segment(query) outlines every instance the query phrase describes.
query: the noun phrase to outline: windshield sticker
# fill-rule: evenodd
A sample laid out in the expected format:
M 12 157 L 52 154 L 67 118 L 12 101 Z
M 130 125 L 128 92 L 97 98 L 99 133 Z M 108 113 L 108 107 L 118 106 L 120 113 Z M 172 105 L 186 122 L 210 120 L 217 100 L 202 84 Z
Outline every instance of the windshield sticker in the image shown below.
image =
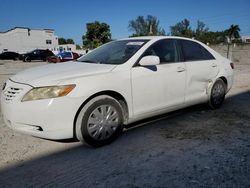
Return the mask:
M 129 42 L 125 45 L 136 45 L 140 46 L 144 44 L 144 42 Z

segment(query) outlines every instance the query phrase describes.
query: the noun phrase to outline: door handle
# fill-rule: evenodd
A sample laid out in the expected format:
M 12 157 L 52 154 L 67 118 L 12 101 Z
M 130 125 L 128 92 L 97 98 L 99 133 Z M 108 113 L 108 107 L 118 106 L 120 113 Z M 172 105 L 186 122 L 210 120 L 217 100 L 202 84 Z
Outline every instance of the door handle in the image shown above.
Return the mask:
M 212 64 L 212 67 L 215 67 L 213 68 L 217 67 L 217 64 Z
M 177 70 L 177 72 L 181 72 L 185 71 L 185 68 L 181 67 L 178 67 Z

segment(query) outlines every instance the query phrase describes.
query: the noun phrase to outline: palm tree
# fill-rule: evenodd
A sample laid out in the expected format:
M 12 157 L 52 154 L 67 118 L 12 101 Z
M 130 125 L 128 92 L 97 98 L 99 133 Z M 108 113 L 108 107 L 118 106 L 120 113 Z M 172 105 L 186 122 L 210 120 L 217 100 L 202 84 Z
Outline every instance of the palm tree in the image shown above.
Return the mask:
M 240 38 L 240 32 L 239 34 L 240 30 L 239 25 L 231 25 L 229 29 L 226 30 L 226 34 L 227 34 L 231 42 L 234 38 L 235 39 Z
M 229 39 L 228 44 L 227 55 L 227 59 L 229 56 L 229 52 L 230 44 L 232 41 L 233 40 L 239 38 L 240 38 L 240 32 L 239 34 L 240 30 L 239 25 L 234 25 L 232 24 L 229 29 L 225 30 L 225 32 Z

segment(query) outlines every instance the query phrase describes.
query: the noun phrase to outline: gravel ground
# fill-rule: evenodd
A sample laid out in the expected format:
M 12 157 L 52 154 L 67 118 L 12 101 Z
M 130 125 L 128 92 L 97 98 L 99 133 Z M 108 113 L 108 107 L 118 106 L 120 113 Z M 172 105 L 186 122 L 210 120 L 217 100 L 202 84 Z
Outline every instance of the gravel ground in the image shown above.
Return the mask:
M 202 105 L 195 106 L 137 123 L 123 134 L 120 138 L 110 145 L 96 149 L 90 148 L 78 142 L 55 142 L 32 137 L 17 133 L 4 126 L 2 118 L 0 120 L 0 187 L 48 187 L 61 186 L 66 187 L 70 186 L 77 187 L 210 187 L 250 187 L 250 86 L 250 65 L 236 65 L 235 74 L 235 81 L 234 85 L 221 109 L 213 111 Z M 31 63 L 26 63 L 7 61 L 0 61 L 0 85 L 13 74 L 20 70 L 33 66 L 44 64 L 39 62 Z

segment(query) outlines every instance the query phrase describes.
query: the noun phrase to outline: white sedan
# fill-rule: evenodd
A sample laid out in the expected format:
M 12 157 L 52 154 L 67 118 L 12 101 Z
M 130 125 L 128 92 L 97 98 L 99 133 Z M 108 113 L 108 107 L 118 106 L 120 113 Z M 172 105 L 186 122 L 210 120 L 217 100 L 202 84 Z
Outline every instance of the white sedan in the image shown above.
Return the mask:
M 122 132 L 124 125 L 146 118 L 200 103 L 208 103 L 211 108 L 215 109 L 221 106 L 227 93 L 232 86 L 233 78 L 233 63 L 202 43 L 191 39 L 166 36 L 168 37 L 141 37 L 118 40 L 106 44 L 73 62 L 58 64 L 51 64 L 22 71 L 9 79 L 4 86 L 1 96 L 1 105 L 4 121 L 12 129 L 38 137 L 55 140 L 66 139 L 74 137 L 95 147 L 102 146 L 111 142 Z

